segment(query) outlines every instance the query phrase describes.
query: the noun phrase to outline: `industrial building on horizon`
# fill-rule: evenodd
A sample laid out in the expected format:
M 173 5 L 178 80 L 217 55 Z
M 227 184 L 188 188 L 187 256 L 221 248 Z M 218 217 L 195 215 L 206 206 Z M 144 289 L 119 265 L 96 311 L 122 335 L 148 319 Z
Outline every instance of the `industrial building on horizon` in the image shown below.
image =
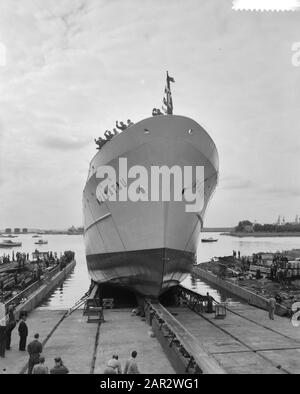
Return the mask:
M 284 216 L 279 215 L 277 221 L 273 224 L 280 225 L 290 224 L 295 225 L 300 224 L 300 218 L 298 214 L 297 214 L 294 221 L 286 221 Z

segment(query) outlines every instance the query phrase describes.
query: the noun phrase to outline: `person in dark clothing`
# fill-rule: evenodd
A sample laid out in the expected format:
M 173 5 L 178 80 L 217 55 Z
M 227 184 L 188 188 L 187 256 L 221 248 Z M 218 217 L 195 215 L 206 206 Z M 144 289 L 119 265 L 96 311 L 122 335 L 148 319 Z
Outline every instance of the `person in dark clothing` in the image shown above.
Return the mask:
M 213 298 L 207 291 L 207 311 L 205 312 L 209 313 L 212 313 L 213 311 Z
M 4 358 L 5 357 L 6 339 L 6 326 L 1 326 L 0 324 L 0 357 Z
M 61 358 L 62 357 L 57 357 L 54 359 L 55 363 L 54 367 L 50 370 L 50 374 L 68 374 L 69 372 L 68 368 L 65 367 Z
M 6 326 L 6 349 L 9 350 L 11 349 L 11 334 L 13 330 L 16 326 L 16 320 L 14 314 L 14 309 L 13 305 L 10 305 L 8 309 L 8 322 Z
M 116 127 L 121 130 L 123 131 L 127 129 L 127 127 L 124 123 L 124 122 L 121 121 L 119 126 L 118 121 L 116 121 Z
M 104 134 L 104 137 L 105 135 L 107 141 L 111 140 L 114 136 L 110 130 L 106 130 Z
M 161 111 L 159 109 L 155 108 L 153 108 L 152 112 L 152 116 L 163 115 Z
M 19 350 L 21 351 L 25 351 L 26 349 L 26 345 L 28 333 L 28 328 L 25 322 L 26 320 L 26 315 L 24 314 L 23 313 L 20 317 L 20 321 L 18 329 L 19 334 L 20 338 L 19 345 Z
M 28 374 L 32 374 L 33 367 L 40 362 L 40 355 L 42 352 L 42 345 L 39 341 L 39 335 L 38 333 L 34 335 L 34 340 L 28 344 L 27 348 L 28 354 L 29 352 L 28 370 Z
M 95 138 L 94 140 L 97 146 L 97 149 L 100 150 L 107 141 L 106 140 L 101 138 L 100 136 L 97 140 Z

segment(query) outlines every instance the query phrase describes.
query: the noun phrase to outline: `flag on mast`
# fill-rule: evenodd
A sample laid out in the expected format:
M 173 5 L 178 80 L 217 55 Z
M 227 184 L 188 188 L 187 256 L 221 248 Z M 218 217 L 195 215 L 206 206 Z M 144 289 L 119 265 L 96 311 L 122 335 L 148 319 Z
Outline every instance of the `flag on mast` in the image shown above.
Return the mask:
M 165 91 L 165 97 L 163 98 L 163 102 L 166 107 L 167 108 L 163 108 L 165 113 L 168 114 L 173 114 L 173 106 L 171 90 L 170 86 L 170 82 L 175 82 L 174 78 L 169 76 L 167 70 L 167 77 Z

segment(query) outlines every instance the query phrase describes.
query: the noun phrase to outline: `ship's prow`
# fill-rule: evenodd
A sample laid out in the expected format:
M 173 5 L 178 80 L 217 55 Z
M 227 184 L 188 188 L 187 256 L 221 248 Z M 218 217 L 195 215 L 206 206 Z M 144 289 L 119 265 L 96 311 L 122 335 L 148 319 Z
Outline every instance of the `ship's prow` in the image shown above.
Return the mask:
M 202 226 L 204 212 L 210 196 L 216 186 L 218 170 L 218 155 L 214 143 L 205 130 L 192 119 L 182 116 L 156 116 L 139 122 L 109 141 L 99 153 L 92 159 L 89 175 L 84 192 L 85 239 L 88 269 L 93 280 L 97 282 L 105 282 L 129 288 L 141 294 L 156 297 L 169 288 L 181 282 L 191 269 Z M 99 203 L 96 196 L 99 182 L 96 175 L 99 167 L 106 165 L 112 166 L 119 175 L 119 158 L 126 158 L 128 168 L 138 165 L 145 167 L 150 174 L 152 166 L 178 166 L 182 169 L 187 166 L 204 166 L 204 204 L 200 212 L 186 212 L 185 201 L 107 201 Z M 145 191 L 147 185 L 141 185 Z M 152 193 L 148 186 L 148 194 Z
M 205 130 L 194 120 L 185 116 L 165 114 L 156 115 L 135 123 L 106 143 L 91 160 L 88 177 L 83 194 L 83 200 L 86 255 L 90 276 L 96 282 L 109 284 L 129 289 L 141 295 L 152 297 L 157 297 L 170 288 L 180 283 L 191 270 L 193 264 L 207 204 L 216 186 L 218 177 L 218 154 L 214 142 Z M 153 172 L 164 168 L 164 176 L 169 177 L 169 187 L 174 193 L 165 199 L 163 183 L 153 183 Z M 109 167 L 115 175 L 113 183 L 114 188 L 101 189 L 103 170 Z M 185 178 L 189 168 L 196 169 L 192 174 L 190 187 L 186 187 Z M 188 199 L 191 195 L 202 200 L 201 205 L 192 202 Z M 198 168 L 202 169 L 202 181 L 198 185 Z M 139 198 L 130 197 L 130 191 L 134 190 L 133 194 Z M 178 170 L 182 176 L 176 178 Z

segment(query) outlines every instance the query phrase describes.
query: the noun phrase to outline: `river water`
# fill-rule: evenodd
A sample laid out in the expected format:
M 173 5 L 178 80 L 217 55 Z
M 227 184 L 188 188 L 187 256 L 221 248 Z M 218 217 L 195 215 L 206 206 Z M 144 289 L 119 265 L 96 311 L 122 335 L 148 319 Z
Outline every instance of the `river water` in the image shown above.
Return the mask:
M 31 234 L 26 235 L 21 235 L 14 240 L 22 241 L 22 247 L 14 248 L 15 254 L 17 251 L 29 253 L 33 252 L 36 248 L 40 251 L 51 251 L 59 253 L 68 250 L 74 251 L 77 263 L 73 273 L 69 277 L 40 307 L 46 309 L 68 309 L 89 289 L 90 281 L 87 271 L 83 239 L 82 235 L 46 235 L 42 237 L 48 240 L 48 244 L 44 245 L 36 245 L 33 243 L 40 238 L 32 238 Z M 242 255 L 250 255 L 257 252 L 273 252 L 296 248 L 300 248 L 300 238 L 296 237 L 281 237 L 259 238 L 250 237 L 240 238 L 232 237 L 215 233 L 202 233 L 200 238 L 205 238 L 209 237 L 218 238 L 218 242 L 208 243 L 199 243 L 197 254 L 198 258 L 198 263 L 208 261 L 213 257 L 218 256 L 231 255 L 233 250 L 240 251 Z M 221 290 L 215 288 L 199 279 L 189 276 L 181 283 L 185 286 L 202 294 L 208 292 L 218 301 L 226 301 L 230 303 L 239 302 L 235 298 L 231 298 L 229 294 Z M 7 254 L 12 254 L 12 250 L 0 249 L 0 255 Z

